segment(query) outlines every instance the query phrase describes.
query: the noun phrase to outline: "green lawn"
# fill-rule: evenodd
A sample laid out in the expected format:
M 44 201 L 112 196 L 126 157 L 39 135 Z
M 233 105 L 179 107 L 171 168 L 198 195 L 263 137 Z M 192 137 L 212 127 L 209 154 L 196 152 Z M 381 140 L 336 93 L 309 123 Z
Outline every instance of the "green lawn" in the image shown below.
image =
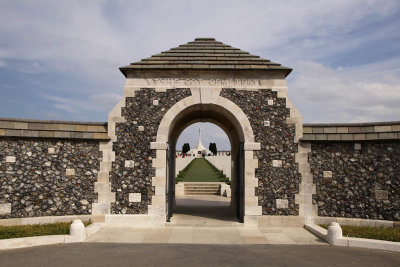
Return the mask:
M 43 224 L 27 225 L 5 226 L 0 226 L 0 239 L 18 238 L 23 237 L 39 236 L 50 235 L 68 235 L 71 222 L 58 222 L 60 223 Z M 85 226 L 91 224 L 91 220 L 83 222 Z
M 351 237 L 362 238 L 382 240 L 392 241 L 396 242 L 400 242 L 400 228 L 378 227 L 355 226 L 348 226 L 345 225 L 341 226 L 343 234 L 343 237 Z M 328 229 L 328 225 L 319 225 L 322 227 L 326 229 Z
M 180 172 L 175 180 L 178 182 L 182 181 L 183 182 L 226 182 L 230 180 L 226 176 L 222 174 L 222 171 L 220 171 L 214 166 L 204 158 L 196 158 L 189 163 L 185 168 L 185 169 Z

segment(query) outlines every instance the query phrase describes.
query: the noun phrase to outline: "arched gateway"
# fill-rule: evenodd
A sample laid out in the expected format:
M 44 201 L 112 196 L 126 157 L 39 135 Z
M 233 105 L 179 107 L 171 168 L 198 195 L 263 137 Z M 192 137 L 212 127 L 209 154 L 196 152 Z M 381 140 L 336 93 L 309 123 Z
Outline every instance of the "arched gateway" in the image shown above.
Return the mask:
M 297 143 L 302 135 L 302 119 L 299 112 L 288 98 L 285 78 L 292 70 L 209 38 L 199 38 L 189 43 L 121 68 L 122 73 L 127 77 L 123 97 L 109 115 L 108 134 L 111 140 L 100 145 L 103 156 L 95 189 L 98 194 L 98 202 L 93 204 L 92 214 L 106 214 L 106 223 L 124 225 L 163 226 L 171 215 L 174 189 L 174 160 L 176 141 L 183 129 L 194 122 L 203 121 L 215 123 L 226 132 L 231 141 L 234 170 L 232 177 L 232 195 L 239 219 L 250 227 L 272 223 L 289 224 L 303 224 L 306 216 L 313 216 L 315 211 L 312 201 L 313 186 L 307 159 L 307 149 Z

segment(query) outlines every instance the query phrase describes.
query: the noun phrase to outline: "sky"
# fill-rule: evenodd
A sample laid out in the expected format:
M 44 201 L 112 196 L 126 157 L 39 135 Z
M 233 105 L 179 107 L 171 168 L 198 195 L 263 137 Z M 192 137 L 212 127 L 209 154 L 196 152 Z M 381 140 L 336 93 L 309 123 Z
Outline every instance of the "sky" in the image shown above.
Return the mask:
M 85 121 L 107 121 L 107 114 L 121 97 L 125 79 L 118 68 L 193 40 L 197 37 L 213 37 L 217 40 L 294 69 L 288 77 L 289 96 L 303 115 L 303 122 L 363 122 L 400 120 L 400 0 L 343 0 L 327 1 L 305 0 L 258 1 L 210 0 L 195 1 L 187 0 L 99 1 L 84 0 L 78 1 L 0 0 L 0 117 Z M 211 124 L 191 125 L 187 137 L 193 148 L 197 144 L 197 129 L 202 126 L 207 134 L 216 132 Z M 215 141 L 220 150 L 229 148 L 228 139 L 217 131 L 212 138 L 204 133 L 204 139 Z

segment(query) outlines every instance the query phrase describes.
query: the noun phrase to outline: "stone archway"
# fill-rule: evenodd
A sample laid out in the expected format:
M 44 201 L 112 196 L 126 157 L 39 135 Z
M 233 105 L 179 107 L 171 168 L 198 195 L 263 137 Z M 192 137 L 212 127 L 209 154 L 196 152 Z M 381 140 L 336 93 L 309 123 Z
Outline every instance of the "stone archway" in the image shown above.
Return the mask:
M 109 114 L 108 127 L 109 142 L 99 144 L 103 156 L 94 190 L 98 197 L 97 201 L 92 206 L 92 214 L 105 214 L 106 223 L 138 226 L 165 225 L 166 199 L 167 150 L 169 143 L 173 143 L 174 137 L 185 124 L 202 119 L 217 122 L 228 131 L 233 128 L 232 139 L 243 143 L 245 173 L 244 222 L 248 226 L 270 225 L 274 223 L 279 225 L 294 222 L 301 225 L 306 217 L 315 215 L 316 210 L 313 200 L 315 186 L 308 161 L 309 146 L 300 144 L 299 140 L 302 136 L 302 116 L 288 97 L 288 91 L 285 78 L 290 73 L 290 69 L 211 39 L 201 38 L 182 46 L 152 57 L 122 68 L 121 69 L 126 78 L 123 98 Z M 191 62 L 192 57 L 185 54 L 186 48 L 190 48 L 197 59 L 221 56 L 226 60 L 223 65 L 202 63 L 196 60 L 190 65 L 179 65 L 182 56 Z M 204 48 L 210 48 L 210 55 L 205 56 Z M 205 113 L 199 117 L 199 111 Z
M 254 177 L 255 169 L 258 165 L 258 160 L 253 158 L 253 150 L 260 150 L 260 144 L 254 142 L 254 135 L 249 120 L 241 109 L 233 102 L 219 95 L 221 88 L 191 88 L 192 95 L 178 102 L 166 113 L 161 122 L 158 129 L 156 142 L 151 144 L 151 148 L 156 149 L 157 158 L 153 160 L 153 167 L 156 168 L 156 177 L 152 178 L 156 194 L 153 196 L 152 203 L 158 203 L 157 209 L 160 215 L 167 210 L 166 201 L 166 197 L 168 193 L 167 184 L 167 172 L 168 168 L 166 152 L 169 142 L 174 149 L 178 137 L 181 131 L 188 125 L 196 121 L 209 121 L 215 123 L 225 130 L 230 138 L 232 148 L 239 148 L 239 143 L 243 143 L 244 155 L 243 162 L 244 166 L 243 191 L 243 196 L 242 203 L 246 222 L 253 216 L 259 216 L 262 212 L 261 208 L 258 204 L 258 199 L 255 195 L 255 189 L 259 181 Z M 237 181 L 233 183 L 234 191 L 238 192 Z M 232 158 L 236 158 L 237 149 L 232 149 L 233 153 Z M 239 205 L 240 200 L 236 200 L 234 205 Z

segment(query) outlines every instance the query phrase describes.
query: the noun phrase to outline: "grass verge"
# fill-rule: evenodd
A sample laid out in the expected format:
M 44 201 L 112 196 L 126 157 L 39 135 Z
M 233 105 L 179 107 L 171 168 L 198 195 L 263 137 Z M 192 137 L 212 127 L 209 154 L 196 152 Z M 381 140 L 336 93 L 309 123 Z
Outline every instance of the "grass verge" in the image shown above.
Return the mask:
M 181 171 L 177 174 L 175 181 L 176 183 L 181 182 L 224 182 L 230 184 L 229 179 L 224 175 L 222 171 L 219 170 L 212 164 L 207 160 L 203 158 L 195 158 Z
M 344 225 L 342 226 L 341 226 L 343 234 L 343 236 L 348 237 L 364 238 L 371 239 L 391 241 L 396 242 L 400 242 L 400 228 L 390 228 L 378 227 L 356 226 L 348 226 Z M 326 229 L 328 229 L 328 225 L 319 225 L 322 227 Z
M 48 235 L 65 235 L 69 234 L 69 229 L 72 222 L 57 222 L 59 223 L 43 224 L 27 225 L 5 226 L 0 226 L 0 239 L 20 238 L 23 237 L 41 236 Z M 83 221 L 85 227 L 91 224 L 91 221 Z

